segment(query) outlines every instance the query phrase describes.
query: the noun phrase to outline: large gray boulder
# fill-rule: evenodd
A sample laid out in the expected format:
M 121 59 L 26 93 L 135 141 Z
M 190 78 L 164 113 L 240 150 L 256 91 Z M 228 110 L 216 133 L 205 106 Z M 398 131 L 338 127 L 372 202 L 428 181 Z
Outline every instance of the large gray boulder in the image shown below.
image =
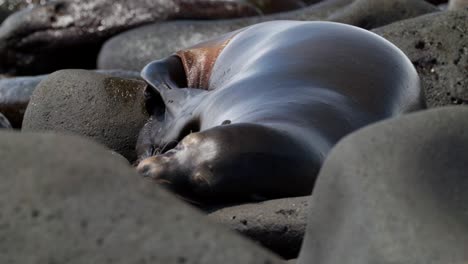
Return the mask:
M 21 128 L 24 115 L 32 94 L 36 87 L 42 80 L 46 79 L 48 75 L 40 75 L 38 76 L 18 77 L 4 78 L 0 78 L 0 112 L 4 113 L 11 122 L 14 128 Z M 96 72 L 117 77 L 131 79 L 140 79 L 138 72 L 115 70 L 97 70 Z
M 126 264 L 157 263 L 177 264 L 184 263 L 252 263 L 282 263 L 278 258 L 243 238 L 208 220 L 203 215 L 165 191 L 138 176 L 123 158 L 98 145 L 78 137 L 47 134 L 0 132 L 0 233 L 0 263 L 18 264 L 31 263 L 65 263 L 69 264 L 100 263 Z
M 414 19 L 397 22 L 387 26 L 373 30 L 376 33 L 382 36 L 392 42 L 405 52 L 415 66 L 421 78 L 422 86 L 425 90 L 427 103 L 429 107 L 434 107 L 453 104 L 468 104 L 468 52 L 468 10 L 461 11 L 449 11 L 426 15 Z
M 53 73 L 40 83 L 34 91 L 25 113 L 22 127 L 23 131 L 39 131 L 48 130 L 72 133 L 89 137 L 105 145 L 123 155 L 131 161 L 136 160 L 135 148 L 137 137 L 139 132 L 149 117 L 145 107 L 144 91 L 147 85 L 142 81 L 119 78 L 83 70 L 64 70 Z
M 17 12 L 7 18 L 0 27 L 0 72 L 11 72 L 22 75 L 33 75 L 47 73 L 56 70 L 67 68 L 95 68 L 97 53 L 103 41 L 120 32 L 148 23 L 158 21 L 180 19 L 211 19 L 230 18 L 257 15 L 300 7 L 306 5 L 300 0 L 204 0 L 111 0 L 57 0 L 43 5 Z
M 296 258 L 299 252 L 305 232 L 308 204 L 309 197 L 300 197 L 296 198 L 288 198 L 248 204 L 226 207 L 209 214 L 210 218 L 260 243 L 267 248 L 287 259 Z
M 298 264 L 331 264 L 345 262 L 349 264 L 431 264 L 464 263 L 468 262 L 468 176 L 468 123 L 465 119 L 468 115 L 468 106 L 453 106 L 425 111 L 378 123 L 362 129 L 345 138 L 332 150 L 323 166 L 310 200 L 307 231 Z
M 369 29 L 381 26 L 396 21 L 417 16 L 428 13 L 437 11 L 436 7 L 422 0 L 387 0 L 383 2 L 379 0 L 327 0 L 300 10 L 265 16 L 230 20 L 210 21 L 179 21 L 153 24 L 125 32 L 107 41 L 102 48 L 98 58 L 98 68 L 107 69 L 115 69 L 140 70 L 150 61 L 168 56 L 174 52 L 194 45 L 204 40 L 251 25 L 262 22 L 274 20 L 302 20 L 306 21 L 317 20 L 340 21 Z
M 27 7 L 31 7 L 45 4 L 54 0 L 0 0 L 0 23 L 11 14 L 17 11 Z

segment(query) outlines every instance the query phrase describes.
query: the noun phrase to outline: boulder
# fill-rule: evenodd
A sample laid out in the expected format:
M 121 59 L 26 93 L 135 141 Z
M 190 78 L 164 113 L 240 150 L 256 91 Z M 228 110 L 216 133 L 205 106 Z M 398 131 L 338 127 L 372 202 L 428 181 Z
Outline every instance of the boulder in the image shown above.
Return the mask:
M 286 259 L 297 258 L 305 232 L 308 201 L 309 197 L 288 198 L 268 201 L 258 203 L 246 204 L 228 207 L 218 210 L 209 214 L 210 218 L 252 239 Z
M 142 81 L 118 78 L 84 70 L 62 70 L 52 74 L 40 83 L 34 91 L 25 113 L 22 127 L 24 131 L 39 131 L 48 130 L 72 133 L 92 138 L 121 154 L 131 161 L 136 160 L 135 147 L 138 133 L 150 116 L 146 113 L 144 91 L 147 85 Z
M 103 41 L 118 33 L 140 25 L 157 21 L 180 19 L 215 19 L 240 17 L 256 15 L 299 7 L 304 5 L 301 0 L 284 0 L 280 1 L 264 0 L 233 0 L 229 1 L 221 0 L 135 0 L 131 1 L 123 0 L 59 0 L 18 12 L 8 17 L 0 27 L 0 72 L 10 72 L 20 75 L 34 75 L 48 73 L 56 70 L 68 68 L 84 68 L 91 69 L 95 68 L 97 54 Z
M 422 86 L 425 90 L 427 103 L 429 107 L 435 107 L 454 104 L 464 104 L 468 103 L 468 80 L 467 76 L 468 68 L 468 48 L 467 44 L 468 20 L 468 10 L 443 12 L 431 14 L 408 20 L 397 22 L 387 26 L 373 30 L 376 33 L 382 36 L 397 45 L 411 60 L 415 66 L 421 78 Z
M 424 111 L 377 123 L 364 128 L 346 137 L 334 147 L 323 165 L 310 200 L 307 230 L 298 263 L 303 264 L 318 263 L 322 264 L 341 263 L 345 259 L 348 264 L 396 264 L 401 263 L 428 264 L 466 263 L 468 259 L 467 247 L 468 243 L 468 180 L 466 173 L 468 169 L 468 122 L 464 122 L 468 114 L 468 106 L 452 106 Z
M 133 264 L 150 263 L 214 263 L 272 263 L 283 263 L 277 257 L 247 240 L 206 219 L 202 214 L 158 187 L 138 176 L 123 158 L 96 144 L 78 137 L 47 134 L 0 132 L 0 209 L 0 263 L 66 263 L 70 264 L 93 263 Z
M 4 113 L 11 122 L 14 128 L 21 128 L 23 117 L 32 94 L 37 85 L 43 80 L 47 78 L 48 75 L 41 75 L 37 76 L 19 77 L 0 78 L 0 112 Z M 96 72 L 122 78 L 133 79 L 140 79 L 138 72 L 134 72 L 117 70 L 97 70 Z
M 179 21 L 153 24 L 140 27 L 118 35 L 106 42 L 102 48 L 98 58 L 98 68 L 107 69 L 123 69 L 140 71 L 145 65 L 153 60 L 163 58 L 177 51 L 194 45 L 204 40 L 251 25 L 262 22 L 274 20 L 324 20 L 344 22 L 366 28 L 373 28 L 404 19 L 432 12 L 439 11 L 436 7 L 422 0 L 387 0 L 383 3 L 379 0 L 327 0 L 299 10 L 267 16 L 228 20 L 214 21 Z

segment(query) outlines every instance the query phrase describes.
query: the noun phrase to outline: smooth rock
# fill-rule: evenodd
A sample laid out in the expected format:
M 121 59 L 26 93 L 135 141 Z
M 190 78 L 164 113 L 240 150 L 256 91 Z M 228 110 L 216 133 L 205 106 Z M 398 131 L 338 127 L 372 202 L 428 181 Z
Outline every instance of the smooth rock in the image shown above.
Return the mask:
M 209 214 L 210 218 L 258 242 L 267 248 L 287 259 L 296 258 L 299 252 L 305 232 L 308 201 L 309 197 L 300 197 L 296 198 L 290 198 L 266 201 L 266 202 L 238 205 L 221 209 Z
M 0 129 L 3 129 L 8 128 L 6 129 L 12 128 L 11 124 L 7 118 L 1 113 L 0 114 Z
M 31 7 L 39 5 L 43 5 L 54 0 L 0 0 L 0 23 L 11 14 L 14 12 L 24 8 Z
M 0 221 L 0 263 L 18 264 L 31 263 L 65 263 L 69 264 L 98 263 L 128 264 L 159 263 L 177 264 L 184 263 L 237 263 L 283 263 L 278 258 L 243 238 L 208 220 L 200 213 L 163 190 L 138 176 L 123 158 L 102 147 L 82 138 L 62 135 L 0 132 Z
M 439 11 L 436 7 L 422 0 L 387 0 L 383 3 L 379 0 L 328 0 L 299 10 L 262 17 L 215 21 L 180 21 L 152 24 L 125 32 L 111 39 L 104 44 L 98 58 L 98 68 L 107 69 L 123 69 L 140 71 L 145 65 L 153 60 L 163 58 L 177 51 L 194 45 L 204 40 L 254 24 L 272 20 L 325 20 L 345 22 L 367 28 L 373 28 L 396 21 L 432 12 Z
M 40 75 L 38 76 L 21 77 L 0 79 L 0 112 L 4 113 L 11 122 L 14 128 L 21 128 L 23 117 L 32 94 L 37 85 L 49 75 Z M 140 79 L 138 72 L 115 70 L 97 70 L 96 72 L 122 78 L 131 79 Z
M 468 259 L 468 183 L 467 173 L 468 169 L 468 124 L 465 120 L 468 115 L 468 106 L 454 106 L 424 111 L 381 122 L 364 128 L 342 140 L 331 152 L 323 166 L 310 199 L 307 231 L 298 264 L 328 264 L 345 262 L 349 264 L 401 264 L 405 263 L 428 264 L 466 263 Z
M 34 91 L 25 113 L 22 127 L 24 131 L 37 131 L 48 130 L 72 133 L 92 138 L 121 154 L 131 161 L 137 158 L 134 150 L 138 133 L 149 117 L 145 109 L 144 94 L 146 84 L 142 81 L 118 78 L 83 70 L 63 70 L 54 73 L 40 83 Z
M 441 12 L 418 17 L 414 19 L 401 21 L 372 31 L 382 36 L 392 42 L 405 52 L 415 66 L 418 72 L 422 82 L 422 86 L 425 90 L 427 103 L 429 107 L 435 107 L 453 104 L 468 104 L 468 98 L 468 14 L 468 10 L 463 11 Z
M 17 12 L 6 19 L 0 28 L 0 72 L 10 72 L 20 75 L 34 75 L 48 73 L 58 69 L 73 68 L 95 68 L 97 54 L 103 41 L 118 33 L 143 24 L 157 21 L 179 19 L 214 19 L 240 17 L 263 14 L 262 8 L 267 12 L 272 12 L 284 9 L 296 8 L 303 5 L 302 1 L 298 0 L 281 1 L 278 5 L 278 1 L 242 0 L 227 1 L 223 0 L 135 0 L 131 1 L 123 0 L 115 0 L 110 2 L 106 0 L 61 0 Z
M 420 16 L 420 15 L 437 11 L 437 7 L 424 1 L 404 0 L 393 0 L 389 1 L 375 0 L 356 0 L 344 9 L 338 11 L 327 18 L 332 21 L 349 24 L 368 29 L 370 29 L 388 24 L 397 21 L 409 18 Z
M 451 10 L 458 10 L 467 9 L 468 7 L 468 0 L 450 0 L 449 3 L 448 9 Z

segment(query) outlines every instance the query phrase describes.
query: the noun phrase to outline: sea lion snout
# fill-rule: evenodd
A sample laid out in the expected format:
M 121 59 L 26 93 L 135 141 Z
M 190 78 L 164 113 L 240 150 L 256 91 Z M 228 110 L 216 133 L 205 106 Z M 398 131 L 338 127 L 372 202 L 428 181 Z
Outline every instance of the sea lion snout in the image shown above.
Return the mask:
M 157 181 L 163 179 L 163 176 L 168 169 L 169 162 L 167 157 L 161 156 L 154 156 L 145 159 L 138 164 L 137 168 L 138 174 L 139 172 L 142 176 L 151 178 Z

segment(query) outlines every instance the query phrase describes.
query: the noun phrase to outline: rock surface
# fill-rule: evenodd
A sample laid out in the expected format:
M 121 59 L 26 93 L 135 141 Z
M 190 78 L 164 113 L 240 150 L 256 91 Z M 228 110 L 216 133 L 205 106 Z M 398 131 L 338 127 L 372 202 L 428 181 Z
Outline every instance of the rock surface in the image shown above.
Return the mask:
M 32 94 L 38 84 L 48 76 L 46 75 L 40 75 L 38 76 L 21 77 L 11 78 L 0 78 L 0 112 L 4 113 L 11 122 L 14 128 L 21 128 L 23 117 Z M 131 79 L 140 79 L 138 72 L 115 70 L 97 70 L 96 72 L 122 78 Z
M 382 36 L 392 42 L 405 52 L 415 66 L 421 78 L 422 84 L 426 94 L 427 103 L 429 107 L 434 107 L 453 104 L 468 104 L 468 10 L 464 11 L 442 12 L 422 16 L 414 19 L 402 21 L 374 30 L 374 32 Z
M 8 119 L 1 113 L 0 114 L 0 129 L 1 129 L 8 128 L 6 129 L 12 128 L 12 127 Z
M 0 263 L 66 263 L 70 264 L 89 263 L 139 264 L 144 263 L 214 263 L 264 263 L 284 263 L 276 257 L 252 243 L 207 220 L 203 215 L 166 192 L 140 178 L 123 158 L 87 140 L 75 137 L 47 134 L 0 132 L 0 202 Z
M 12 72 L 19 75 L 33 75 L 47 73 L 55 70 L 67 68 L 95 68 L 97 53 L 103 41 L 120 32 L 143 24 L 158 21 L 176 19 L 205 19 L 228 18 L 258 15 L 263 13 L 260 8 L 264 8 L 268 11 L 276 11 L 280 8 L 289 9 L 299 5 L 303 1 L 295 0 L 287 0 L 278 5 L 278 1 L 240 0 L 229 1 L 219 0 L 135 0 L 131 1 L 123 0 L 114 0 L 111 5 L 108 0 L 61 0 L 18 12 L 8 17 L 0 27 L 0 72 Z
M 267 248 L 287 259 L 296 258 L 299 252 L 305 232 L 308 201 L 309 197 L 299 197 L 297 198 L 288 198 L 250 204 L 245 204 L 221 209 L 209 214 L 210 218 L 260 243 Z
M 430 264 L 465 263 L 468 259 L 468 214 L 468 179 L 466 175 L 468 168 L 468 122 L 464 122 L 468 114 L 468 106 L 453 106 L 425 111 L 378 123 L 364 128 L 342 140 L 331 152 L 322 168 L 310 200 L 307 231 L 299 260 L 300 264 L 319 263 L 323 264 L 340 263 L 345 259 L 348 264 L 393 263 Z
M 329 0 L 295 11 L 267 16 L 230 20 L 214 21 L 180 21 L 152 24 L 128 31 L 111 39 L 105 43 L 98 57 L 98 68 L 107 69 L 115 69 L 115 68 L 140 71 L 150 61 L 168 56 L 174 52 L 194 45 L 204 40 L 257 23 L 273 20 L 326 20 L 347 22 L 367 28 L 374 28 L 395 21 L 437 11 L 436 7 L 421 0 L 391 0 L 381 4 L 381 0 Z M 370 6 L 374 9 L 367 10 Z
M 449 3 L 448 9 L 451 10 L 458 10 L 467 9 L 468 7 L 468 0 L 450 0 Z
M 43 5 L 54 0 L 0 0 L 0 23 L 7 17 L 14 12 L 27 7 L 31 7 L 39 5 Z
M 148 118 L 144 101 L 144 91 L 146 84 L 141 81 L 118 78 L 83 70 L 63 70 L 52 74 L 38 85 L 32 96 L 24 117 L 23 126 L 23 131 L 34 131 L 49 130 L 72 133 L 92 138 L 121 154 L 131 161 L 137 158 L 134 150 L 138 133 Z

